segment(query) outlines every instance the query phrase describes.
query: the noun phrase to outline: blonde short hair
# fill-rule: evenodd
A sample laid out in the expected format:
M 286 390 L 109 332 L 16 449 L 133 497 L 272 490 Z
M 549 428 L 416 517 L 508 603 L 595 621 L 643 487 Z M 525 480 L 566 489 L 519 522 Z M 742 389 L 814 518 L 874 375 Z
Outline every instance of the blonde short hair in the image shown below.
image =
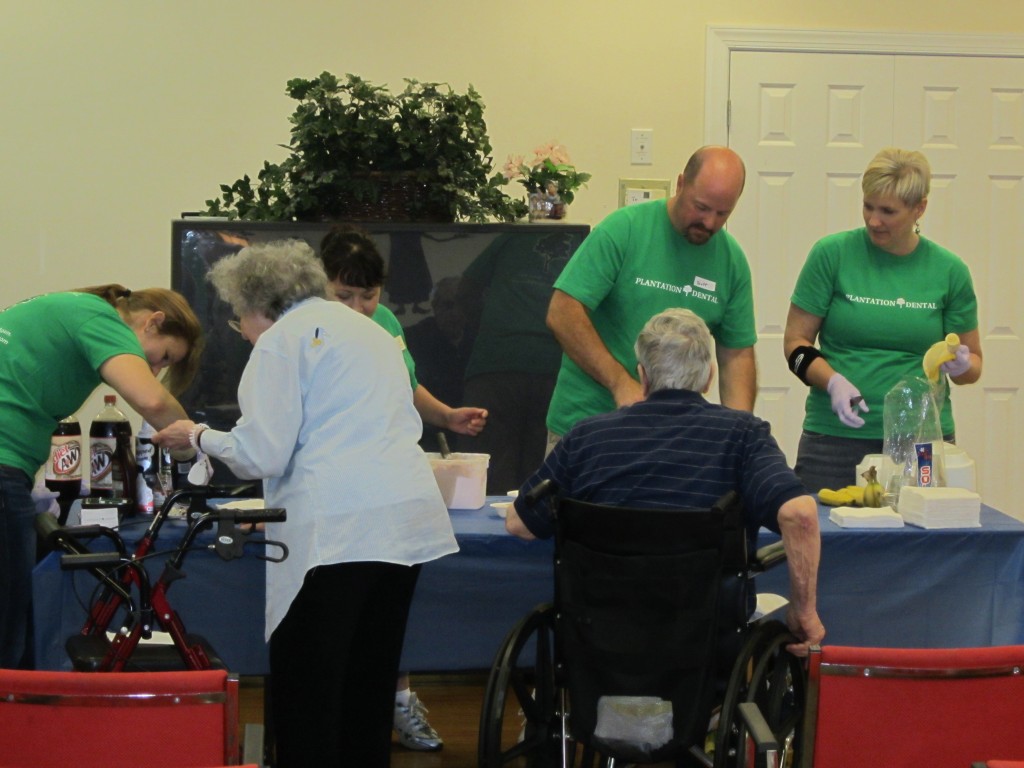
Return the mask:
M 865 196 L 879 195 L 896 197 L 909 207 L 915 206 L 929 196 L 931 172 L 927 158 L 920 152 L 889 147 L 878 152 L 865 170 L 862 180 L 862 191 Z

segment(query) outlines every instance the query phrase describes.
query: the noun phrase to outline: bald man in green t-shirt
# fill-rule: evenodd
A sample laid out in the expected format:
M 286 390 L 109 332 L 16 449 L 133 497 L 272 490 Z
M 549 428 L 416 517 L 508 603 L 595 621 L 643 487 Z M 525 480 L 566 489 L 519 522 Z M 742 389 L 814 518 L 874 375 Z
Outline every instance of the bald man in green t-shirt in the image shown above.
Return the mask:
M 633 346 L 639 330 L 650 317 L 670 307 L 687 307 L 704 320 L 715 339 L 721 404 L 752 412 L 756 394 L 755 331 L 750 270 L 741 247 L 722 229 L 738 202 L 746 178 L 742 160 L 730 148 L 709 146 L 695 152 L 678 178 L 676 194 L 669 199 L 625 207 L 610 214 L 584 241 L 556 282 L 546 321 L 563 349 L 562 364 L 546 422 L 552 436 L 560 436 L 582 418 L 637 402 L 642 398 Z

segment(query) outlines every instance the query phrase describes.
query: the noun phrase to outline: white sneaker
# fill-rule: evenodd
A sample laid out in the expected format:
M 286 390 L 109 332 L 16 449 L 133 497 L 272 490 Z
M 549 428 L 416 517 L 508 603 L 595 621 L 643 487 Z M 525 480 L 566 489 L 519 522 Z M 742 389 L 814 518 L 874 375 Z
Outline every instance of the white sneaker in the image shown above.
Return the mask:
M 396 701 L 395 705 L 393 726 L 400 744 L 408 749 L 420 751 L 437 751 L 443 747 L 443 741 L 429 723 L 426 718 L 427 710 L 412 692 L 407 705 L 402 705 Z

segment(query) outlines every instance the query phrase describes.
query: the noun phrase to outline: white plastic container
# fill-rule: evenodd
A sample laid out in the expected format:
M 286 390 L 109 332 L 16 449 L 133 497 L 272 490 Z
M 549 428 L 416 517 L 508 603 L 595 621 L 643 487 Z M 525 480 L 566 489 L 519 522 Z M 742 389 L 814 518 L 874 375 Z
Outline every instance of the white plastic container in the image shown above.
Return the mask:
M 976 492 L 976 470 L 974 461 L 963 448 L 951 443 L 944 443 L 946 486 L 954 488 L 961 488 Z
M 959 446 L 949 443 L 943 443 L 943 475 L 946 487 L 962 488 L 976 493 L 976 469 L 974 460 Z M 885 487 L 893 475 L 898 473 L 898 467 L 885 455 L 866 455 L 856 469 L 857 485 L 864 486 L 865 481 L 861 474 L 871 465 L 876 466 L 879 482 Z
M 484 505 L 486 494 L 487 469 L 489 465 L 489 454 L 463 453 L 452 453 L 446 460 L 438 453 L 427 453 L 432 469 L 441 494 L 448 509 L 479 509 Z

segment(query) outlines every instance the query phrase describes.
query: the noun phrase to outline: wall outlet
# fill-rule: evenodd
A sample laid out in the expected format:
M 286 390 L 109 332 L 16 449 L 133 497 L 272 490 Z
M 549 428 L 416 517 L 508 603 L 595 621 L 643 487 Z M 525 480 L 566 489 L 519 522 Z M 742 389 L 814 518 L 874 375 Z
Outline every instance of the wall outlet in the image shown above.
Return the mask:
M 653 130 L 645 128 L 636 128 L 631 130 L 631 164 L 636 165 L 648 165 L 653 163 Z

